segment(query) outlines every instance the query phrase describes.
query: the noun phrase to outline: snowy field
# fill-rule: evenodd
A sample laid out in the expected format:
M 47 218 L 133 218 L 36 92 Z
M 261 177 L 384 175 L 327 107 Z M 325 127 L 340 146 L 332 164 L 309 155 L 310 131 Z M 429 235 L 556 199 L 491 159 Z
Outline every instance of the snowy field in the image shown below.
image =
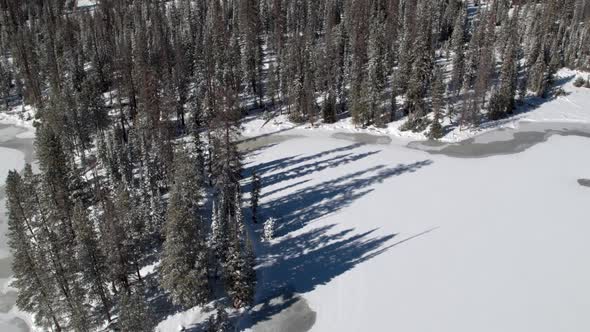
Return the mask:
M 247 159 L 247 172 L 256 169 L 263 179 L 262 216 L 278 218 L 278 237 L 273 244 L 261 243 L 258 248 L 261 262 L 259 269 L 260 291 L 258 300 L 266 305 L 254 321 L 263 321 L 255 326 L 246 321 L 243 327 L 258 331 L 285 330 L 273 328 L 272 323 L 293 301 L 274 307 L 271 300 L 282 294 L 300 294 L 317 315 L 312 331 L 491 331 L 516 332 L 590 331 L 590 268 L 587 263 L 590 250 L 588 212 L 590 189 L 578 185 L 577 178 L 590 177 L 590 153 L 590 139 L 574 136 L 555 136 L 520 153 L 485 158 L 459 159 L 409 149 L 395 139 L 391 144 L 374 145 L 333 138 L 330 133 L 293 130 L 284 133 L 287 140 L 268 137 L 262 139 L 263 145 Z

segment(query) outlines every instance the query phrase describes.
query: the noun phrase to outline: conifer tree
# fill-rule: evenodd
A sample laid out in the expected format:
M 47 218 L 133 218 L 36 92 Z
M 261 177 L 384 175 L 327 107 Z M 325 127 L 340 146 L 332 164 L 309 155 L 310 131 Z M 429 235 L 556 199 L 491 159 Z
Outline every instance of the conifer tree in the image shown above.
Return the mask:
M 434 139 L 440 139 L 443 135 L 443 129 L 441 123 L 443 116 L 443 110 L 445 106 L 445 85 L 442 71 L 439 65 L 435 70 L 434 77 L 432 82 L 431 95 L 432 103 L 433 119 L 428 136 L 429 138 Z
M 258 218 L 257 213 L 259 201 L 261 186 L 260 179 L 255 170 L 252 175 L 252 184 L 251 201 L 251 205 L 252 219 L 253 223 L 257 223 Z
M 152 316 L 146 304 L 143 288 L 138 286 L 132 288 L 128 291 L 122 293 L 120 301 L 118 322 L 118 326 L 121 331 L 151 332 L 153 328 Z
M 200 199 L 200 184 L 198 174 L 195 169 L 193 160 L 184 149 L 180 149 L 176 152 L 174 183 L 171 194 L 165 229 L 165 239 L 160 270 L 161 286 L 168 291 L 174 303 L 181 305 L 187 308 L 206 303 L 209 298 L 207 248 L 205 244 L 205 230 L 200 211 L 199 203 Z
M 35 314 L 35 322 L 40 326 L 53 328 L 57 331 L 61 331 L 65 324 L 62 319 L 56 302 L 58 298 L 56 286 L 48 268 L 48 259 L 39 246 L 34 229 L 33 220 L 26 213 L 26 199 L 24 195 L 27 191 L 21 177 L 16 171 L 10 171 L 6 180 L 6 188 L 8 215 L 8 231 L 9 243 L 14 259 L 12 265 L 15 280 L 11 284 L 19 289 L 16 302 L 19 308 Z
M 107 274 L 106 259 L 98 243 L 98 237 L 91 221 L 88 217 L 81 204 L 78 202 L 74 208 L 74 225 L 77 236 L 76 239 L 76 257 L 82 273 L 82 278 L 85 285 L 89 288 L 92 298 L 98 302 L 100 307 L 99 309 L 104 319 L 110 322 L 112 320 L 111 313 L 112 302 L 109 291 L 106 286 L 107 280 Z
M 224 306 L 219 303 L 216 307 L 215 315 L 210 316 L 208 321 L 207 332 L 230 332 L 234 330 L 234 329 Z

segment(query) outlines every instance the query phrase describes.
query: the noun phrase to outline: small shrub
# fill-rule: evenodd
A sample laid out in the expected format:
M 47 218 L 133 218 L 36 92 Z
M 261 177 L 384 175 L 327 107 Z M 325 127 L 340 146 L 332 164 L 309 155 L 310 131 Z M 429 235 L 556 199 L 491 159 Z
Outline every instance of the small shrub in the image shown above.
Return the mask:
M 443 137 L 444 135 L 444 131 L 442 126 L 440 122 L 438 121 L 433 121 L 429 131 L 427 134 L 428 139 L 437 140 Z
M 263 240 L 267 242 L 270 242 L 274 237 L 275 222 L 276 220 L 275 219 L 271 217 L 264 222 L 264 229 Z
M 410 115 L 407 121 L 401 126 L 399 127 L 400 131 L 411 131 L 415 133 L 421 132 L 427 129 L 427 128 L 430 124 L 430 121 L 426 118 L 424 117 L 412 119 Z
M 584 86 L 586 88 L 590 88 L 590 77 L 589 75 Z
M 557 88 L 557 90 L 556 88 L 553 94 L 555 97 L 566 96 L 569 94 L 569 93 L 565 91 L 565 90 L 561 88 Z
M 585 80 L 581 77 L 577 77 L 573 84 L 576 87 L 581 87 L 587 84 L 586 80 Z

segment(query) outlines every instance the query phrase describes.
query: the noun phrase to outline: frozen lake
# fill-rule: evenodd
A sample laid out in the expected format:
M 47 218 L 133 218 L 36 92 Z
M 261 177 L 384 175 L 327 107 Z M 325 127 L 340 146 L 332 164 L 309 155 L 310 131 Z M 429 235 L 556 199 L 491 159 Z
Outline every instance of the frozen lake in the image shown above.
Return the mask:
M 262 177 L 261 218 L 277 217 L 277 237 L 272 244 L 259 243 L 259 292 L 255 310 L 242 326 L 252 331 L 341 331 L 382 330 L 383 326 L 407 332 L 444 331 L 520 332 L 585 331 L 590 329 L 590 318 L 586 314 L 590 304 L 590 270 L 586 263 L 590 245 L 588 241 L 587 205 L 590 198 L 590 181 L 577 180 L 590 178 L 590 155 L 582 152 L 590 149 L 590 126 L 572 123 L 543 123 L 521 122 L 518 128 L 491 131 L 459 143 L 407 142 L 393 137 L 320 130 L 294 129 L 247 139 L 246 178 L 253 169 Z
M 33 158 L 33 140 L 30 135 L 26 135 L 27 130 L 16 126 L 0 124 L 0 331 L 5 332 L 24 332 L 29 331 L 27 323 L 19 317 L 15 310 L 16 292 L 8 287 L 12 275 L 11 266 L 11 262 L 12 258 L 10 254 L 6 239 L 7 224 L 6 219 L 4 182 L 9 170 L 15 169 L 19 170 L 24 167 L 25 162 L 31 162 Z

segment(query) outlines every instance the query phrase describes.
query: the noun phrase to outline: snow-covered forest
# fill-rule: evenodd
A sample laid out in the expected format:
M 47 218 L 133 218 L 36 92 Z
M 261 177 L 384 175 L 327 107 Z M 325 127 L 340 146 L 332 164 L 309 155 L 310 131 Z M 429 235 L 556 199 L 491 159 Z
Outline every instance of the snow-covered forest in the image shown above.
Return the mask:
M 161 331 L 180 330 L 221 332 L 252 328 L 258 322 L 256 309 L 268 296 L 288 295 L 282 280 L 269 280 L 298 264 L 289 258 L 322 241 L 340 241 L 340 237 L 328 235 L 329 224 L 310 239 L 268 256 L 269 250 L 280 238 L 315 219 L 326 217 L 372 191 L 365 187 L 430 166 L 430 159 L 388 168 L 363 144 L 342 147 L 319 133 L 315 144 L 329 151 L 308 157 L 285 157 L 285 151 L 300 151 L 302 146 L 289 141 L 281 151 L 274 144 L 249 146 L 253 137 L 283 121 L 293 128 L 349 124 L 360 131 L 393 128 L 401 135 L 416 135 L 442 141 L 453 133 L 475 131 L 575 92 L 590 90 L 590 0 L 172 0 L 24 1 L 0 0 L 0 94 L 2 111 L 34 126 L 37 164 L 9 172 L 5 185 L 14 288 L 18 289 L 16 305 L 34 318 L 34 328 L 43 331 Z M 311 264 L 325 280 L 293 275 L 294 292 L 312 291 L 364 260 L 394 235 L 363 241 L 358 259 L 335 266 L 329 259 Z M 354 176 L 317 183 L 309 191 L 292 189 L 312 178 L 277 189 L 278 182 L 312 174 L 305 162 L 346 151 L 314 165 L 315 173 L 330 168 L 346 169 L 351 162 L 373 163 L 371 171 L 352 169 Z M 324 199 L 339 197 L 342 206 L 318 205 Z M 262 158 L 283 157 L 283 161 L 255 162 L 257 153 Z M 287 194 L 273 203 L 268 199 L 283 189 Z M 342 249 L 328 248 L 326 253 L 338 259 Z M 374 330 L 394 330 L 394 326 L 371 325 Z M 354 178 L 376 172 L 365 183 Z M 399 152 L 414 159 L 417 152 Z M 295 209 L 312 210 L 293 216 Z M 420 237 L 436 228 L 416 232 Z M 444 178 L 427 174 L 428 181 Z M 380 210 L 391 209 L 384 201 Z

